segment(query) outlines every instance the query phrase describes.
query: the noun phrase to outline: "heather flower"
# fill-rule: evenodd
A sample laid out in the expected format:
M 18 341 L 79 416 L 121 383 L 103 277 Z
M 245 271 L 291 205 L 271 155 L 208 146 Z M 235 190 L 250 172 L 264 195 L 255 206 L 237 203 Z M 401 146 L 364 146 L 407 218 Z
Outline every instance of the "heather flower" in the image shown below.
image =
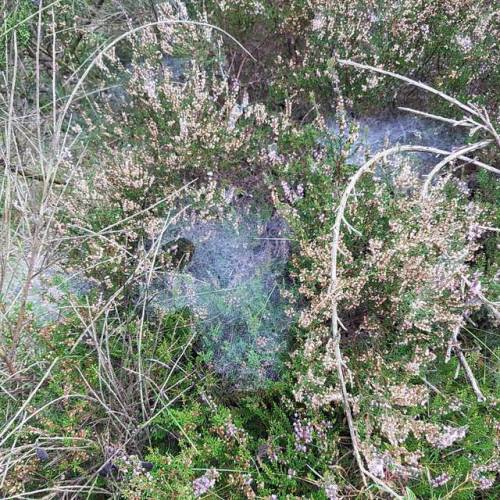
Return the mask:
M 470 37 L 466 35 L 464 35 L 458 34 L 455 38 L 456 42 L 463 52 L 469 52 L 473 47 L 473 43 Z
M 286 181 L 282 181 L 281 183 L 285 197 L 286 201 L 292 205 L 294 204 L 304 196 L 304 188 L 302 184 L 297 185 L 296 189 L 293 189 Z
M 438 435 L 430 434 L 427 436 L 427 440 L 433 445 L 439 449 L 443 449 L 448 447 L 455 443 L 455 442 L 464 438 L 467 432 L 468 426 L 464 426 L 456 428 L 448 426 L 446 426 L 442 432 L 437 434 Z
M 379 455 L 375 455 L 367 464 L 368 466 L 368 470 L 374 475 L 382 479 L 385 475 L 385 465 L 384 461 L 383 456 Z
M 326 20 L 325 16 L 321 13 L 317 13 L 313 20 L 312 19 L 311 27 L 312 31 L 320 32 L 325 26 L 326 24 Z
M 324 490 L 326 497 L 330 500 L 336 500 L 339 498 L 338 495 L 338 486 L 334 483 L 328 483 L 324 486 Z
M 492 472 L 496 474 L 500 471 L 500 463 L 497 459 L 487 465 L 477 466 L 477 465 L 473 467 L 471 475 L 472 479 L 476 482 L 480 490 L 485 490 L 491 488 L 495 482 L 494 478 L 484 475 L 484 473 Z
M 230 422 L 226 425 L 225 429 L 225 433 L 227 437 L 232 438 L 236 436 L 238 431 L 238 428 L 231 422 Z
M 297 451 L 305 452 L 308 450 L 306 445 L 312 442 L 313 434 L 313 426 L 310 424 L 305 424 L 299 419 L 293 423 L 295 439 L 295 446 Z
M 442 486 L 446 484 L 451 478 L 447 473 L 444 473 L 440 475 L 431 480 L 431 484 L 433 488 L 441 487 Z
M 478 485 L 480 490 L 484 490 L 488 489 L 492 487 L 494 483 L 494 479 L 485 477 L 486 476 L 481 476 L 478 481 Z
M 219 476 L 218 471 L 212 468 L 207 471 L 204 475 L 194 480 L 192 484 L 193 488 L 193 493 L 195 497 L 199 497 L 208 492 L 212 488 L 213 488 Z
M 403 384 L 390 387 L 391 401 L 396 405 L 405 407 L 422 406 L 426 404 L 429 398 L 428 390 L 422 386 L 410 386 Z

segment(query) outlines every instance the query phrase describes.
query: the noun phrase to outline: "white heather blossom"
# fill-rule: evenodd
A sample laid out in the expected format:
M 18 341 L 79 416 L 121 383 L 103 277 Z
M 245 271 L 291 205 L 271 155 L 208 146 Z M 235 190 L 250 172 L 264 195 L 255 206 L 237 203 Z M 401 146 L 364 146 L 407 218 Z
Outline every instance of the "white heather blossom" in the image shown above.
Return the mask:
M 329 483 L 325 485 L 324 490 L 325 494 L 328 499 L 329 500 L 336 500 L 339 498 L 338 493 L 338 486 L 333 483 Z
M 454 427 L 446 426 L 441 433 L 439 433 L 436 435 L 428 435 L 427 440 L 433 445 L 440 449 L 443 449 L 449 447 L 459 440 L 463 439 L 466 435 L 468 426 L 464 426 L 455 428 Z
M 156 98 L 156 80 L 152 77 L 148 77 L 150 78 L 145 79 L 143 86 L 149 98 L 153 100 Z
M 312 22 L 311 27 L 312 31 L 320 31 L 324 28 L 326 24 L 326 19 L 323 13 L 317 13 L 314 18 Z
M 390 388 L 391 400 L 394 404 L 405 407 L 422 406 L 426 404 L 429 398 L 429 393 L 426 387 L 420 386 L 410 386 L 403 384 L 393 386 Z
M 385 476 L 385 467 L 383 457 L 379 455 L 377 455 L 368 462 L 368 468 L 371 473 L 377 477 L 382 478 Z
M 469 52 L 473 47 L 473 43 L 470 37 L 466 35 L 460 35 L 460 34 L 455 37 L 456 42 L 463 52 Z

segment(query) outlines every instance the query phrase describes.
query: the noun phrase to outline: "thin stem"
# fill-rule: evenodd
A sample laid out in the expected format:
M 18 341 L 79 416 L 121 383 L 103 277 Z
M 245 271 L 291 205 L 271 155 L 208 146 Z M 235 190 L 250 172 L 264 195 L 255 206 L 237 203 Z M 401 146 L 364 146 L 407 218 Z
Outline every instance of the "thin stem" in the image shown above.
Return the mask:
M 465 154 L 477 150 L 482 149 L 491 144 L 492 140 L 484 140 L 476 143 L 462 148 L 457 151 L 452 153 L 436 165 L 429 174 L 426 179 L 423 186 L 422 192 L 422 196 L 426 197 L 428 194 L 429 187 L 433 179 L 441 169 L 449 163 L 459 158 Z M 492 167 L 488 169 L 499 175 L 500 171 Z
M 354 61 L 342 59 L 338 59 L 338 61 L 341 65 L 355 67 L 361 69 L 377 72 L 404 81 L 409 84 L 420 88 L 429 92 L 437 95 L 472 115 L 482 118 L 480 114 L 473 108 L 464 104 L 456 99 L 451 97 L 444 93 L 435 89 L 428 85 L 405 76 L 389 71 L 369 65 L 354 62 Z M 484 125 L 483 128 L 487 128 Z

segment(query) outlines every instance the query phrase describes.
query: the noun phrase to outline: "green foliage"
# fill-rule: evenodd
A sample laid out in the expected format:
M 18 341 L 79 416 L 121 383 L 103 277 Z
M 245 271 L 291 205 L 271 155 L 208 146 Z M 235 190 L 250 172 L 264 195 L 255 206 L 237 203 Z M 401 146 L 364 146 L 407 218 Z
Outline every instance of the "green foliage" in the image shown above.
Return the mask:
M 14 35 L 19 50 L 25 49 L 29 44 L 32 37 L 31 24 L 32 26 L 31 15 L 35 10 L 33 3 L 29 0 L 22 0 L 17 2 L 14 8 L 10 10 L 6 10 L 0 17 L 0 69 L 5 67 L 6 62 L 5 55 L 9 47 L 9 41 L 14 40 Z

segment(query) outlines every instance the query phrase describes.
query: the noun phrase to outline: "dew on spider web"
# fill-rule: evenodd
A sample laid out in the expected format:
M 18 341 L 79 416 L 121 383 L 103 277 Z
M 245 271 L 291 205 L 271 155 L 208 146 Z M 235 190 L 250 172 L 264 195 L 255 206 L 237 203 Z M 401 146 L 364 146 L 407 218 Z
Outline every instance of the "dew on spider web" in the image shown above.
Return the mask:
M 162 239 L 163 247 L 177 249 L 175 242 L 189 242 L 193 252 L 188 261 L 182 266 L 159 273 L 152 286 L 146 293 L 151 308 L 167 313 L 186 308 L 191 310 L 196 320 L 196 328 L 200 335 L 202 348 L 210 357 L 210 364 L 217 373 L 229 379 L 239 388 L 250 388 L 259 382 L 276 378 L 279 371 L 280 354 L 284 351 L 290 319 L 285 313 L 285 303 L 279 291 L 285 284 L 285 270 L 289 255 L 288 227 L 277 215 L 267 219 L 245 215 L 234 220 L 200 221 L 184 225 L 180 224 L 169 229 Z

